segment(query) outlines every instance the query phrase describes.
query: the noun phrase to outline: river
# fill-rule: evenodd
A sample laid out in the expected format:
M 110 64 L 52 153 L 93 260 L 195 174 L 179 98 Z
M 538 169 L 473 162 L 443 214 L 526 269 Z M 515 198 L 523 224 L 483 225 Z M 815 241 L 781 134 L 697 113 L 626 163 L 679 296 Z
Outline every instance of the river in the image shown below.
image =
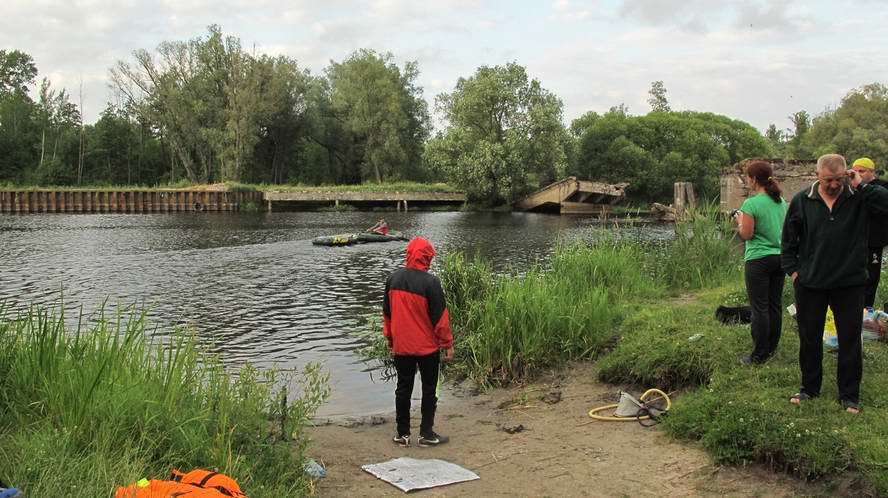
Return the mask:
M 0 296 L 12 310 L 21 310 L 32 304 L 57 306 L 62 294 L 69 322 L 82 310 L 89 317 L 104 305 L 107 311 L 134 304 L 148 309 L 155 336 L 167 336 L 176 325 L 191 325 L 202 342 L 233 369 L 247 361 L 263 368 L 297 369 L 309 362 L 320 362 L 331 377 L 332 398 L 321 408 L 320 417 L 355 416 L 393 409 L 393 386 L 373 375 L 374 367 L 365 363 L 353 352 L 363 344 L 356 335 L 369 315 L 380 314 L 384 280 L 389 273 L 403 264 L 405 242 L 393 242 L 334 248 L 313 246 L 309 240 L 315 236 L 360 231 L 384 215 L 392 229 L 428 238 L 441 253 L 458 250 L 480 253 L 500 270 L 519 269 L 547 257 L 560 239 L 593 238 L 597 224 L 594 219 L 517 213 L 410 212 L 406 213 L 340 212 L 285 212 L 248 214 L 94 215 L 0 215 Z M 624 229 L 624 233 L 657 238 L 666 237 L 671 228 L 653 226 Z

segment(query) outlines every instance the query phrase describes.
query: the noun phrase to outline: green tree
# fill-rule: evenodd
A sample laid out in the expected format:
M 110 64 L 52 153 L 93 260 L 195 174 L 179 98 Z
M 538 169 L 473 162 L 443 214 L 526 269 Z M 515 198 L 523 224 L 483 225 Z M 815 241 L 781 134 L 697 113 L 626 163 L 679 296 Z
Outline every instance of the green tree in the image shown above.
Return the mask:
M 0 49 L 0 94 L 11 94 L 18 93 L 27 94 L 29 86 L 34 84 L 38 72 L 32 58 L 29 54 L 16 50 L 9 51 Z
M 765 133 L 765 137 L 771 145 L 773 151 L 780 157 L 784 157 L 786 153 L 786 133 L 782 130 L 778 129 L 774 123 L 770 124 Z
M 243 180 L 251 176 L 251 160 L 263 132 L 276 114 L 274 109 L 283 102 L 273 100 L 281 95 L 269 81 L 269 63 L 273 74 L 275 62 L 262 61 L 243 51 L 239 38 L 223 35 L 220 26 L 212 25 L 206 38 L 160 43 L 156 57 L 144 49 L 134 52 L 134 62 L 119 61 L 111 72 L 114 85 L 127 99 L 127 104 L 140 118 L 158 128 L 190 181 Z
M 817 155 L 830 152 L 842 154 L 850 160 L 863 156 L 871 157 L 882 170 L 888 166 L 888 87 L 879 83 L 873 83 L 851 91 L 843 98 L 838 108 L 825 112 L 814 119 L 810 129 L 804 138 L 803 145 Z
M 649 91 L 649 95 L 648 102 L 651 107 L 651 112 L 670 112 L 671 110 L 666 96 L 667 91 L 663 82 L 658 80 L 651 83 L 651 87 Z
M 597 113 L 593 111 L 589 111 L 579 117 L 573 120 L 570 126 L 570 133 L 575 137 L 581 137 L 589 127 L 591 127 L 601 116 Z
M 36 107 L 29 95 L 29 87 L 34 85 L 38 71 L 31 56 L 18 50 L 0 50 L 0 181 L 13 181 L 19 179 L 26 169 L 34 166 L 36 162 L 38 133 L 34 121 Z
M 396 65 L 391 54 L 380 54 L 371 50 L 359 50 L 341 63 L 334 62 L 325 70 L 330 83 L 330 109 L 340 122 L 347 137 L 351 166 L 360 172 L 351 176 L 363 181 L 371 178 L 379 183 L 387 179 L 405 178 L 410 167 L 420 162 L 422 146 L 430 131 L 430 121 L 426 104 L 422 96 L 422 90 L 414 83 L 419 74 L 416 62 L 407 62 L 402 70 Z
M 533 188 L 533 176 L 540 184 L 563 177 L 567 166 L 567 149 L 570 139 L 562 121 L 563 105 L 559 98 L 541 86 L 538 80 L 529 78 L 524 67 L 514 63 L 503 66 L 481 66 L 472 77 L 459 79 L 453 92 L 437 96 L 437 108 L 446 124 L 446 129 L 427 145 L 425 158 L 430 166 L 444 173 L 451 182 L 466 191 L 471 200 L 491 204 L 513 201 Z
M 576 174 L 581 177 L 612 182 L 630 182 L 629 194 L 636 199 L 665 201 L 671 199 L 674 181 L 692 181 L 699 195 L 711 198 L 718 194 L 720 173 L 723 168 L 744 158 L 769 155 L 770 147 L 764 137 L 749 124 L 711 113 L 685 112 L 657 112 L 642 116 L 629 116 L 623 112 L 613 111 L 607 113 L 585 130 L 579 141 L 579 150 Z
M 323 157 L 314 156 L 307 150 L 318 145 L 310 140 L 312 108 L 319 106 L 318 97 L 312 92 L 315 81 L 307 70 L 300 68 L 295 60 L 282 56 L 277 57 L 261 56 L 257 62 L 259 78 L 263 83 L 263 92 L 266 96 L 260 124 L 259 141 L 256 146 L 254 167 L 248 179 L 255 181 L 283 183 L 291 179 L 316 183 L 315 179 L 304 173 L 310 167 L 309 162 L 323 161 Z
M 76 171 L 72 167 L 76 162 L 70 162 L 71 142 L 75 137 L 81 121 L 79 111 L 74 104 L 70 102 L 67 92 L 63 89 L 59 91 L 53 89 L 48 79 L 44 78 L 41 82 L 35 116 L 37 123 L 41 130 L 40 150 L 39 159 L 36 170 L 30 172 L 31 180 L 36 183 L 53 184 L 63 184 L 72 183 L 76 178 Z
M 787 139 L 787 146 L 788 152 L 791 157 L 802 159 L 807 159 L 812 157 L 812 150 L 807 145 L 805 138 L 811 126 L 811 117 L 806 111 L 801 110 L 788 117 L 794 127 L 788 130 Z

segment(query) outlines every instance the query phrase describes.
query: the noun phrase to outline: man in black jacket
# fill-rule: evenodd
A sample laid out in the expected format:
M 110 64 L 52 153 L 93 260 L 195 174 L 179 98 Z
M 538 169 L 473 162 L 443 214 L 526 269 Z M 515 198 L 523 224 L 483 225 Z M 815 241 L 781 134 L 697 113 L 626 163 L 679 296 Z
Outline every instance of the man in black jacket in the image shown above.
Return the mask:
M 820 394 L 822 380 L 823 332 L 828 306 L 833 311 L 839 344 L 837 374 L 839 401 L 848 412 L 859 413 L 859 388 L 862 377 L 862 357 L 861 334 L 864 293 L 867 277 L 867 236 L 871 218 L 888 216 L 888 190 L 861 182 L 860 176 L 852 170 L 848 171 L 843 156 L 836 154 L 827 154 L 819 158 L 817 164 L 817 180 L 810 188 L 796 194 L 790 204 L 783 229 L 781 261 L 783 269 L 792 279 L 798 316 L 800 343 L 799 359 L 802 379 L 800 391 L 789 400 L 798 405 Z
M 868 278 L 865 293 L 864 305 L 870 308 L 874 307 L 876 294 L 880 279 L 883 256 L 883 249 L 888 243 L 888 217 L 877 217 L 872 220 L 869 229 L 868 256 Z M 875 172 L 875 163 L 867 157 L 856 159 L 851 168 L 861 177 L 862 182 L 872 185 L 878 185 L 888 189 L 888 182 L 877 178 Z

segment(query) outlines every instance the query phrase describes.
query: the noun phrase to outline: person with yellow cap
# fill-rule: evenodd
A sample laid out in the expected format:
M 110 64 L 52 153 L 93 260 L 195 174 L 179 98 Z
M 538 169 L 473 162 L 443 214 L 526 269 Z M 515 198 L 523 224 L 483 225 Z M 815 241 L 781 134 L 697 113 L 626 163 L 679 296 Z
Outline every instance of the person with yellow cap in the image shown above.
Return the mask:
M 884 247 L 888 245 L 888 219 L 882 218 L 873 218 L 870 224 L 868 246 L 868 278 L 865 293 L 865 307 L 872 308 L 875 303 L 875 298 L 881 274 Z M 888 189 L 888 182 L 877 178 L 875 170 L 875 164 L 869 157 L 861 157 L 853 162 L 852 168 L 860 177 L 863 183 L 878 185 Z

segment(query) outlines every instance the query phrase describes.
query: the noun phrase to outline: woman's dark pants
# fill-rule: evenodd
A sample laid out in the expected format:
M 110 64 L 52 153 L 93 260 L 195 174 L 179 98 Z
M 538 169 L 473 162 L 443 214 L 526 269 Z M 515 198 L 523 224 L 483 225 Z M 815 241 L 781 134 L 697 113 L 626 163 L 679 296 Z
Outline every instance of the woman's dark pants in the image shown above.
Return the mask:
M 781 334 L 782 324 L 782 295 L 785 277 L 781 267 L 779 255 L 770 255 L 759 259 L 752 260 L 745 262 L 745 279 L 751 310 L 751 333 L 753 341 L 753 350 L 750 358 L 755 362 L 762 362 L 775 352 L 778 346 Z
M 424 356 L 395 356 L 394 361 L 397 373 L 397 385 L 395 393 L 396 415 L 396 422 L 398 435 L 410 435 L 410 416 L 411 396 L 413 391 L 416 372 L 419 370 L 422 384 L 422 394 L 420 435 L 429 435 L 433 429 L 437 402 L 436 391 L 439 368 L 439 352 Z

